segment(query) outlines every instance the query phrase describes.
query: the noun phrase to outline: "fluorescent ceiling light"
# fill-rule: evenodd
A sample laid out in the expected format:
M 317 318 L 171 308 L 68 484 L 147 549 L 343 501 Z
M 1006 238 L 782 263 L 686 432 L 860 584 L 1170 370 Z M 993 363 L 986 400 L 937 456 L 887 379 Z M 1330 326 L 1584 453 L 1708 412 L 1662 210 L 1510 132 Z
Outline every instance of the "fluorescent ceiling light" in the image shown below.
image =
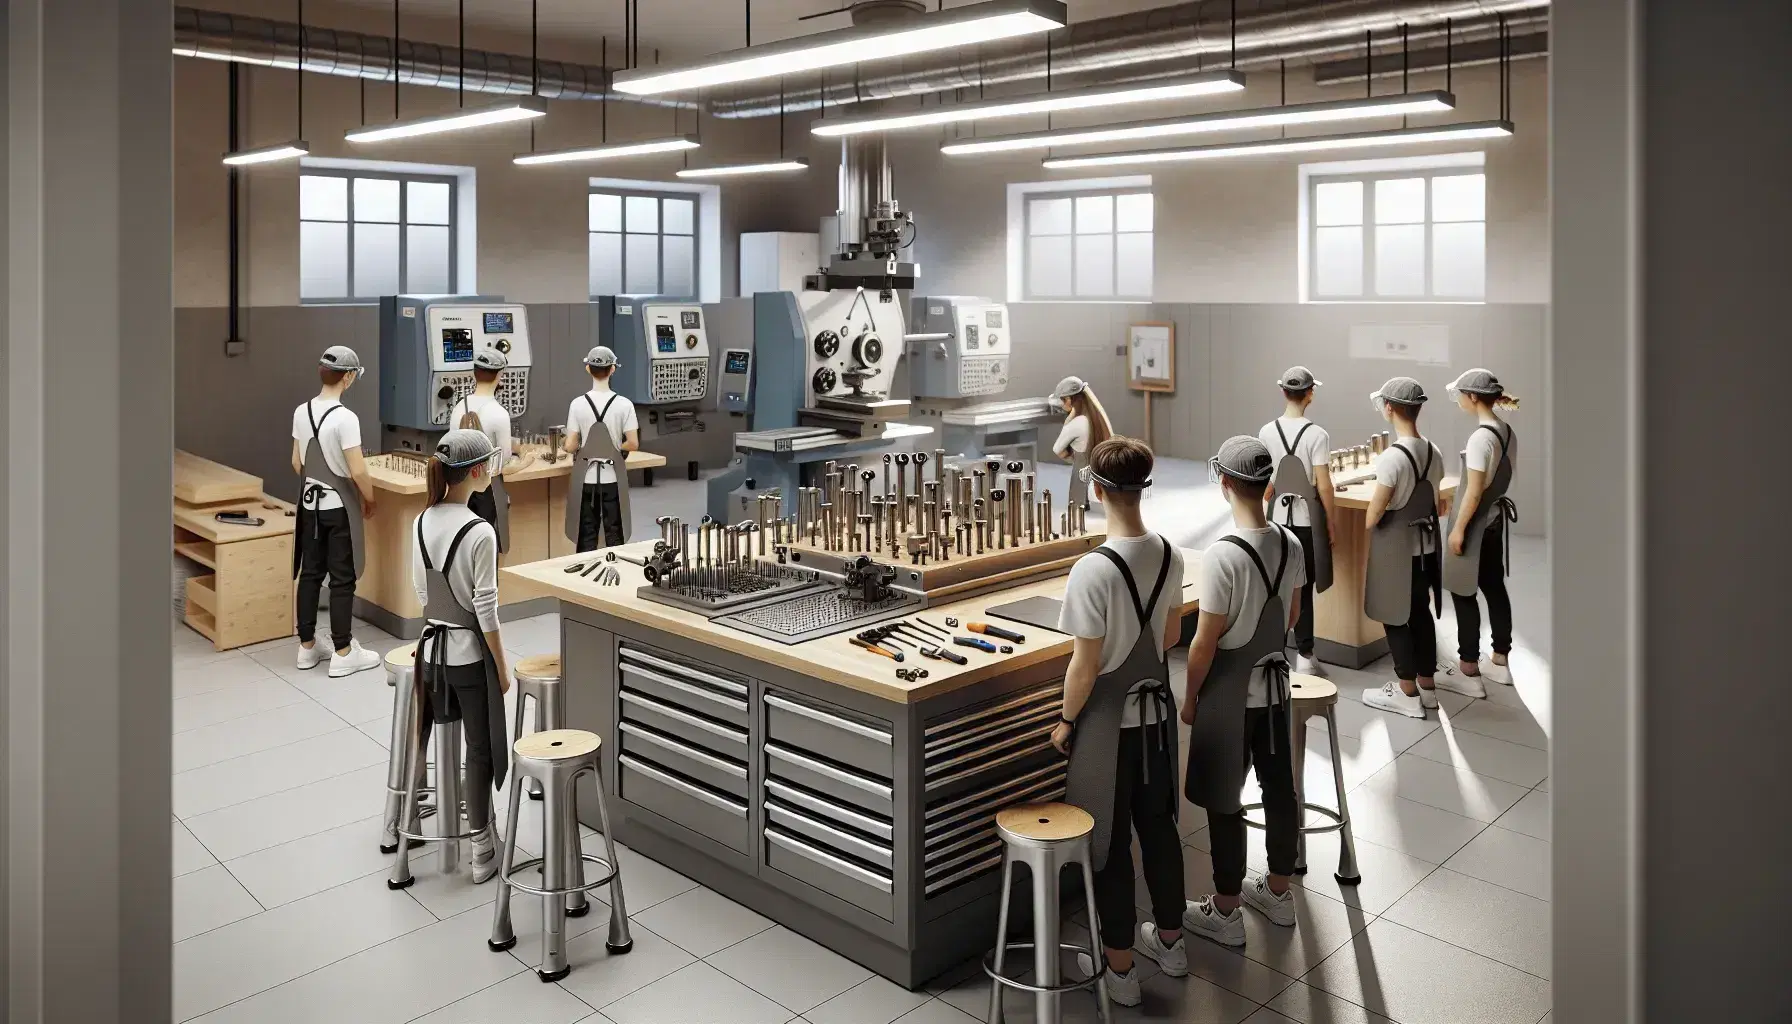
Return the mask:
M 941 153 L 959 155 L 1101 143 L 1192 134 L 1329 122 L 1454 110 L 1455 96 L 1442 90 L 1368 98 L 1331 101 L 1182 116 L 1143 121 L 956 140 L 941 146 Z
M 310 151 L 309 143 L 302 141 L 293 141 L 275 145 L 224 154 L 222 162 L 227 165 L 240 166 L 275 162 L 307 156 Z
M 908 19 L 834 30 L 726 52 L 696 61 L 623 72 L 613 78 L 616 91 L 638 96 L 714 87 L 974 44 L 1062 28 L 1069 18 L 1064 0 L 986 0 L 947 11 L 927 13 Z
M 1382 147 L 1452 140 L 1505 137 L 1513 134 L 1514 126 L 1510 121 L 1484 121 L 1448 125 L 1346 134 L 1267 140 L 1246 143 L 1175 149 L 1152 150 L 1047 159 L 1042 163 L 1048 169 L 1063 169 L 1173 162 L 1286 153 Z
M 682 178 L 702 178 L 740 176 L 767 173 L 806 171 L 809 166 L 807 159 L 793 159 L 751 164 L 730 165 L 682 169 L 676 172 L 676 176 Z
M 931 108 L 861 117 L 825 118 L 812 124 L 811 133 L 820 136 L 841 136 L 874 131 L 895 130 L 959 122 L 1142 103 L 1238 91 L 1244 89 L 1244 75 L 1234 71 L 1225 71 L 1119 86 L 1100 86 L 971 103 L 938 106 Z
M 348 142 L 372 142 L 426 135 L 523 120 L 543 116 L 546 110 L 538 100 L 526 98 L 483 107 L 457 110 L 448 114 L 359 128 L 347 133 L 344 137 Z
M 191 47 L 186 48 L 175 46 L 172 51 L 174 55 L 225 62 L 233 62 L 294 70 L 298 70 L 300 66 L 297 60 L 274 58 L 251 57 L 224 51 L 214 51 Z
M 544 152 L 520 154 L 512 159 L 515 165 L 537 165 L 600 160 L 695 149 L 701 146 L 694 136 L 684 135 L 665 138 Z

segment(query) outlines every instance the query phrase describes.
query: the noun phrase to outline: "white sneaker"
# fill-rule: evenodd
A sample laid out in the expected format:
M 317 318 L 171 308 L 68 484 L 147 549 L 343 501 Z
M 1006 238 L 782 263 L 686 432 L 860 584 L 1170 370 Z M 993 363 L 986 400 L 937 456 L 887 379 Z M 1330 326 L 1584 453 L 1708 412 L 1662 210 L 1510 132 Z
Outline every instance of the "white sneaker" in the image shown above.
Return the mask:
M 1500 684 L 1509 686 L 1513 685 L 1510 663 L 1503 665 L 1489 661 L 1481 664 L 1483 675 L 1488 679 Z
M 1174 944 L 1166 945 L 1160 937 L 1158 926 L 1153 922 L 1143 922 L 1139 929 L 1140 937 L 1137 946 L 1138 951 L 1155 962 L 1166 975 L 1179 978 L 1188 975 L 1188 964 L 1185 941 L 1180 937 Z
M 1182 918 L 1186 929 L 1222 945 L 1230 947 L 1245 946 L 1246 940 L 1241 909 L 1235 909 L 1228 915 L 1219 913 L 1213 904 L 1212 897 L 1208 896 L 1199 901 L 1188 901 Z
M 314 641 L 313 646 L 308 648 L 302 645 L 297 649 L 296 665 L 299 670 L 309 670 L 322 663 L 328 648 Z
M 1367 706 L 1408 716 L 1421 719 L 1425 718 L 1425 710 L 1421 696 L 1415 695 L 1409 696 L 1404 693 L 1398 682 L 1391 681 L 1378 688 L 1364 688 L 1361 701 Z
M 1123 1007 L 1134 1007 L 1140 1005 L 1142 998 L 1136 961 L 1134 967 L 1124 974 L 1114 971 L 1111 967 L 1101 981 L 1110 1001 Z M 1078 953 L 1077 958 L 1078 967 L 1087 975 L 1095 972 L 1094 962 L 1087 953 Z
M 361 647 L 358 640 L 352 639 L 347 655 L 332 651 L 330 659 L 329 677 L 336 678 L 379 667 L 383 661 L 383 657 L 380 653 Z
M 1274 924 L 1285 927 L 1293 927 L 1296 923 L 1296 905 L 1292 887 L 1278 897 L 1269 887 L 1266 875 L 1257 874 L 1248 879 L 1242 891 L 1242 900 L 1260 912 Z
M 1440 705 L 1436 693 L 1434 680 L 1434 686 L 1430 688 L 1418 686 L 1418 696 L 1422 708 L 1426 710 L 1437 709 Z
M 495 876 L 501 865 L 498 850 L 500 841 L 495 823 L 472 838 L 473 855 L 473 880 L 475 884 L 482 884 Z
M 1487 692 L 1480 676 L 1464 674 L 1458 668 L 1435 678 L 1436 688 L 1478 699 L 1485 698 Z
M 1295 672 L 1325 678 L 1328 674 L 1322 663 L 1315 657 L 1297 654 L 1295 661 Z

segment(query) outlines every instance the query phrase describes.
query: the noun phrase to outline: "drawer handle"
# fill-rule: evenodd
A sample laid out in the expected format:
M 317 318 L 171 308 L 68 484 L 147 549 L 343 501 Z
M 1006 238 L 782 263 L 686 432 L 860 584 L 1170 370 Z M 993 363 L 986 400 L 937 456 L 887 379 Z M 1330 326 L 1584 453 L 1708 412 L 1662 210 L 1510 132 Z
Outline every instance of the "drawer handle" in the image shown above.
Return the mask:
M 995 753 L 1018 747 L 1030 747 L 1036 749 L 1046 745 L 1040 741 L 1048 740 L 1055 724 L 1032 723 L 1023 727 L 1024 731 L 1014 733 L 997 739 L 993 738 L 982 748 L 964 752 L 926 766 L 925 773 L 935 773 L 952 769 L 984 759 Z
M 744 746 L 748 736 L 743 732 L 714 723 L 653 698 L 625 690 L 619 694 L 623 702 L 637 705 L 653 712 L 665 715 L 683 723 Z
M 926 885 L 923 895 L 930 897 L 943 890 L 1000 866 L 1002 859 L 1002 854 L 996 854 L 986 860 L 971 865 L 951 875 Z
M 885 893 L 891 892 L 893 886 L 890 879 L 811 846 L 771 828 L 763 830 L 767 839 L 787 851 L 802 857 L 820 866 L 828 868 Z
M 773 758 L 813 772 L 830 779 L 875 795 L 887 800 L 893 798 L 893 787 L 875 782 L 801 755 L 767 741 L 764 749 Z
M 924 759 L 930 759 L 950 752 L 964 746 L 978 743 L 1007 730 L 1054 718 L 1061 714 L 1061 704 L 1031 710 L 982 725 L 970 731 L 927 744 L 924 748 Z
M 1060 681 L 968 713 L 963 713 L 923 728 L 923 740 L 931 740 L 967 725 L 1040 700 L 1061 700 L 1063 686 Z
M 999 792 L 1013 787 L 1034 784 L 1056 773 L 1060 774 L 1068 769 L 1065 763 L 1049 764 L 1017 777 L 992 782 L 983 788 L 940 805 L 928 808 L 925 815 L 930 823 L 952 816 L 960 810 L 995 796 Z
M 892 850 L 851 835 L 777 803 L 767 803 L 766 808 L 773 822 L 794 832 L 807 833 L 810 839 L 832 843 L 882 867 L 889 870 L 893 856 Z
M 765 783 L 767 790 L 776 796 L 798 807 L 824 816 L 878 836 L 887 841 L 893 840 L 893 825 L 864 815 L 801 791 L 772 778 L 766 778 Z
M 892 745 L 893 741 L 891 734 L 882 730 L 812 708 L 768 693 L 763 699 L 766 704 L 777 708 L 885 745 Z
M 635 674 L 657 683 L 723 706 L 738 712 L 745 712 L 748 706 L 746 700 L 738 700 L 712 692 L 698 685 L 673 678 L 635 666 L 625 664 L 622 669 L 625 679 L 630 674 Z
M 621 648 L 620 655 L 623 661 L 636 661 L 655 668 L 676 673 L 701 682 L 711 684 L 735 694 L 743 699 L 747 697 L 749 691 L 746 685 L 732 680 L 711 675 L 705 672 L 625 646 Z
M 924 786 L 925 792 L 931 792 L 947 787 L 965 779 L 1019 760 L 1036 755 L 1044 750 L 1050 749 L 1047 743 L 1040 746 L 1018 750 L 992 761 L 977 765 L 938 779 L 929 779 Z M 1050 731 L 1046 730 L 1038 734 L 1044 738 Z
M 699 762 L 707 766 L 742 779 L 747 777 L 746 766 L 717 757 L 699 749 L 659 735 L 631 722 L 624 721 L 618 726 L 622 732 L 669 751 Z
M 691 784 L 627 755 L 622 755 L 619 759 L 623 765 L 659 782 L 674 788 L 694 798 L 710 804 L 739 818 L 746 819 L 748 808 L 743 804 L 739 804 Z

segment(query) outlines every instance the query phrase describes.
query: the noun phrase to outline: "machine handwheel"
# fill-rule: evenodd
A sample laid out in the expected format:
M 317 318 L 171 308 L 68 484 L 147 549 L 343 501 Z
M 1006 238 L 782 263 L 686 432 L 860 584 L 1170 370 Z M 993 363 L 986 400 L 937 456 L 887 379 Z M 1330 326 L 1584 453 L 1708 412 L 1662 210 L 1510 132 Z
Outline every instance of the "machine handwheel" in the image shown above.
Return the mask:
M 831 330 L 824 330 L 815 337 L 814 348 L 816 354 L 819 358 L 826 359 L 832 358 L 839 350 L 840 338 L 837 333 Z
M 818 394 L 824 394 L 832 392 L 836 385 L 838 380 L 836 372 L 830 367 L 821 367 L 814 374 L 812 378 L 812 389 Z
M 881 359 L 883 355 L 883 342 L 878 335 L 868 332 L 859 336 L 854 343 L 854 356 L 860 364 L 866 366 L 876 365 Z

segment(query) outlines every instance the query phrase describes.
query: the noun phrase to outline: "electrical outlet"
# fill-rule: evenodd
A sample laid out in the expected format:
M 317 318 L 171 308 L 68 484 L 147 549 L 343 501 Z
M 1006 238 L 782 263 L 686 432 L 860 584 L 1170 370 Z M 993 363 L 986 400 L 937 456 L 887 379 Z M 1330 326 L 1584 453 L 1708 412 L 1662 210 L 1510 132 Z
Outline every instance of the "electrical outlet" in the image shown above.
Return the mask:
M 1441 324 L 1369 324 L 1350 327 L 1349 350 L 1352 358 L 1392 360 L 1434 365 L 1447 365 L 1450 360 L 1450 339 L 1448 326 Z
M 246 340 L 240 339 L 227 339 L 224 344 L 225 354 L 228 357 L 238 357 L 246 354 L 247 348 L 247 344 Z
M 1125 358 L 1127 350 L 1125 345 L 1117 345 L 1115 351 L 1116 357 Z

